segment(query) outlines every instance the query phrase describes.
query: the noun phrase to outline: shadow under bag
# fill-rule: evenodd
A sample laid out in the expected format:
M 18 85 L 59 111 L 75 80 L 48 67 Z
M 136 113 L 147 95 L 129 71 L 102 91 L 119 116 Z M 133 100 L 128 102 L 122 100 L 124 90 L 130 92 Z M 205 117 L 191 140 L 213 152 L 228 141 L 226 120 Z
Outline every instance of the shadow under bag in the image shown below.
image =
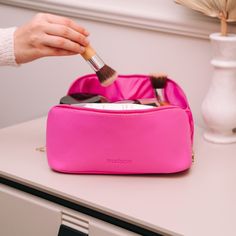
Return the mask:
M 140 110 L 102 110 L 91 108 L 69 105 L 57 105 L 51 108 L 48 115 L 47 124 L 47 140 L 46 142 L 48 163 L 52 170 L 67 173 L 121 174 L 148 174 L 171 173 L 179 172 L 190 168 L 192 161 L 192 148 L 194 127 L 191 111 L 183 91 L 174 81 L 167 79 L 166 85 L 162 92 L 165 99 L 170 105 L 156 107 Z M 120 75 L 114 83 L 108 87 L 102 87 L 94 73 L 77 79 L 69 89 L 68 94 L 81 93 L 89 93 L 102 95 L 112 102 L 123 100 L 134 100 L 144 98 L 153 98 L 156 96 L 148 75 Z

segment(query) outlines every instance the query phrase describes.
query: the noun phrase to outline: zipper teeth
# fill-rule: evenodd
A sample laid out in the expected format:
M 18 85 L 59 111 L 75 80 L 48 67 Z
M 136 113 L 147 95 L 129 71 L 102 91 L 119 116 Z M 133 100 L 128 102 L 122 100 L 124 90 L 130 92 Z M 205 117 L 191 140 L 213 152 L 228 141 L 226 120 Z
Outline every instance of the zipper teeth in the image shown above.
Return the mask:
M 79 107 L 75 107 L 70 105 L 57 105 L 56 107 L 60 109 L 80 110 L 84 111 L 88 111 L 100 113 L 105 113 L 112 114 L 110 113 L 117 114 L 137 114 L 142 113 L 140 114 L 147 113 L 161 111 L 165 110 L 176 109 L 180 109 L 185 111 L 186 110 L 182 108 L 177 106 L 171 105 L 158 107 L 154 107 L 149 109 L 137 110 L 120 110 L 122 111 L 116 110 L 103 110 L 92 108 Z

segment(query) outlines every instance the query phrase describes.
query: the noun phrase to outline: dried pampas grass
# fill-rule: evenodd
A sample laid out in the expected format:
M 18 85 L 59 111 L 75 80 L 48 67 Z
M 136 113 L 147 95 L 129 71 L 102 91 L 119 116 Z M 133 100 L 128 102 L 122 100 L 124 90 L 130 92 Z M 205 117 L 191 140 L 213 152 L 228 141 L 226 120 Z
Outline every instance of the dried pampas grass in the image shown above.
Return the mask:
M 227 36 L 227 22 L 236 22 L 236 0 L 175 0 L 175 2 L 200 12 L 208 16 L 213 17 L 219 18 L 221 21 L 221 34 L 225 36 L 226 34 Z

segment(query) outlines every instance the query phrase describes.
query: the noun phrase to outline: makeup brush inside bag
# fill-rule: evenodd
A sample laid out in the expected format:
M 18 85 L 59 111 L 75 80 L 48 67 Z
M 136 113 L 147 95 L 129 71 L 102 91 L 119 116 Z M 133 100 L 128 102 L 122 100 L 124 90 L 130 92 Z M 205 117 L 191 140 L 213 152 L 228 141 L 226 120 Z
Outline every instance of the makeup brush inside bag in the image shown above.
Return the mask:
M 150 79 L 153 87 L 155 91 L 158 102 L 163 106 L 164 105 L 170 105 L 165 99 L 163 93 L 163 89 L 165 88 L 167 80 L 167 75 L 164 73 L 153 73 L 155 74 L 150 74 Z
M 104 62 L 98 55 L 93 48 L 90 45 L 85 48 L 85 52 L 82 54 L 81 54 L 84 59 L 85 59 L 95 72 L 102 86 L 108 86 L 112 84 L 115 80 L 117 77 L 117 72 L 113 69 L 104 63 Z

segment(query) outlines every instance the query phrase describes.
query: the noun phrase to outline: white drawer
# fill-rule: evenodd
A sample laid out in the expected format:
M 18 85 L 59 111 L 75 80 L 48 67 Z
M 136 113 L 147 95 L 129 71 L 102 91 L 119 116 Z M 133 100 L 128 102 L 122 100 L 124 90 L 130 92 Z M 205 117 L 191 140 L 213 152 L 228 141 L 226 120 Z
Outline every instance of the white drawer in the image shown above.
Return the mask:
M 5 236 L 54 236 L 58 234 L 58 230 L 60 226 L 61 222 L 61 213 L 60 209 L 45 200 L 20 191 L 0 184 L 0 235 Z

